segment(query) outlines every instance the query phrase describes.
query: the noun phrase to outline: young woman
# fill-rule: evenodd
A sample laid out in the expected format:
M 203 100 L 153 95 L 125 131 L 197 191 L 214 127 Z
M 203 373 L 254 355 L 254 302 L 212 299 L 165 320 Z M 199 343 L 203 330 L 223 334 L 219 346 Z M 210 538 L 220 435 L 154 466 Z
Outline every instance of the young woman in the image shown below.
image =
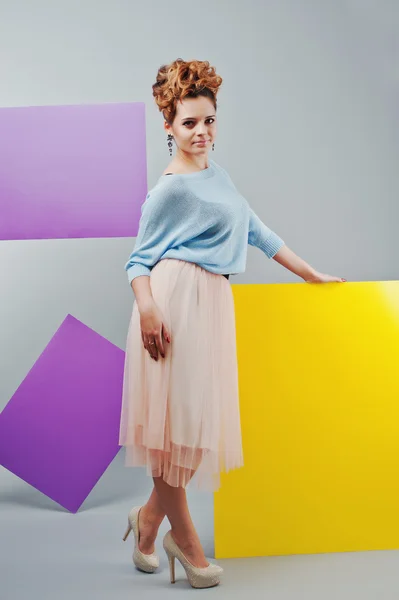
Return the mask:
M 258 247 L 268 258 L 272 258 L 308 282 L 345 281 L 340 278 L 319 273 L 291 251 L 280 237 L 264 224 L 237 190 L 227 172 L 207 155 L 217 135 L 216 98 L 222 79 L 207 62 L 177 60 L 159 69 L 153 89 L 155 100 L 163 114 L 170 150 L 174 139 L 177 153 L 147 196 L 143 205 L 135 247 L 125 267 L 135 298 L 127 339 L 119 443 L 126 448 L 126 466 L 145 466 L 155 485 L 146 505 L 130 510 L 125 540 L 132 528 L 135 536 L 134 564 L 141 570 L 152 572 L 160 565 L 153 546 L 160 525 L 166 514 L 172 527 L 162 542 L 169 559 L 171 579 L 174 583 L 174 559 L 180 560 L 193 587 L 210 587 L 219 584 L 222 568 L 207 562 L 188 509 L 185 487 L 191 482 L 200 489 L 215 491 L 220 485 L 220 473 L 243 466 L 239 405 L 234 306 L 228 275 L 245 272 L 247 244 Z

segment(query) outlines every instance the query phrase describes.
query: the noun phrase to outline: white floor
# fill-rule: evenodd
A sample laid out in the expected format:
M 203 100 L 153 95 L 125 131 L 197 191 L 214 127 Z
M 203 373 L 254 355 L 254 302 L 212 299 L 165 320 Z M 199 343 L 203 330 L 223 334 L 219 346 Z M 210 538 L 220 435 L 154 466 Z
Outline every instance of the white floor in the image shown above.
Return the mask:
M 147 574 L 137 571 L 132 562 L 133 534 L 123 543 L 128 511 L 134 504 L 141 504 L 149 493 L 151 482 L 142 469 L 125 469 L 121 451 L 76 515 L 71 514 L 30 486 L 0 467 L 0 600 L 131 600 L 135 598 L 155 599 L 186 598 L 188 593 L 200 593 L 232 600 L 236 598 L 286 600 L 399 600 L 399 551 L 384 551 L 217 560 L 225 569 L 222 585 L 206 590 L 195 590 L 190 587 L 180 563 L 176 562 L 177 584 L 170 584 L 167 560 L 162 547 L 162 536 L 170 526 L 165 518 L 156 546 L 161 558 L 159 573 Z M 213 495 L 190 492 L 189 498 L 192 515 L 208 558 L 213 558 Z

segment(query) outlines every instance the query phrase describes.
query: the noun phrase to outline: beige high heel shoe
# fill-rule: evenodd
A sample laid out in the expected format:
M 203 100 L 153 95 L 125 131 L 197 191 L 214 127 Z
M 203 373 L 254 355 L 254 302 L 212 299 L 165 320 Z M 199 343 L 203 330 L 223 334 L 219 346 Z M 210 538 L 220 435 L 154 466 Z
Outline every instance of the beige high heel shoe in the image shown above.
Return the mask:
M 191 563 L 188 560 L 182 552 L 174 540 L 169 529 L 163 540 L 163 547 L 168 557 L 170 569 L 170 575 L 171 583 L 175 583 L 175 557 L 179 560 L 185 570 L 189 582 L 193 588 L 206 588 L 215 586 L 220 583 L 220 577 L 224 570 L 220 566 L 211 563 L 205 568 L 196 567 Z
M 148 555 L 141 552 L 139 548 L 139 514 L 142 507 L 133 507 L 129 513 L 128 518 L 128 526 L 122 541 L 126 541 L 127 538 L 131 530 L 133 530 L 135 541 L 134 551 L 132 556 L 135 566 L 140 570 L 149 573 L 153 573 L 159 566 L 159 559 L 155 552 Z

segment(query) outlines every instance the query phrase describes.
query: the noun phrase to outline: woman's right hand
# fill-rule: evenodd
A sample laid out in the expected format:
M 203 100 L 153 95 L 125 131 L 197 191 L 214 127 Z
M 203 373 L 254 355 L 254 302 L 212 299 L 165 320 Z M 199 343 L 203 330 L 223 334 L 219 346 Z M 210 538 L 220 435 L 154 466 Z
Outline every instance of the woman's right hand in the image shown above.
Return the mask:
M 141 334 L 144 346 L 154 360 L 158 361 L 158 351 L 164 359 L 165 353 L 163 338 L 170 344 L 171 338 L 170 333 L 165 323 L 163 315 L 154 300 L 153 300 L 140 309 L 140 318 Z

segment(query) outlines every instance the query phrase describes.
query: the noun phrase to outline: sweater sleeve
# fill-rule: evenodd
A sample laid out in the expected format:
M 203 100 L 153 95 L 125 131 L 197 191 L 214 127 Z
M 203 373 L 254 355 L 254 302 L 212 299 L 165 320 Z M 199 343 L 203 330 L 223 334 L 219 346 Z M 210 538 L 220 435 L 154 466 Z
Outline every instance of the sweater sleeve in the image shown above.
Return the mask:
M 129 284 L 137 277 L 141 275 L 150 275 L 151 269 L 160 259 L 167 250 L 177 244 L 181 243 L 191 224 L 188 206 L 183 196 L 175 186 L 160 190 L 154 190 L 148 194 L 141 208 L 141 215 L 138 232 L 134 248 L 124 268 L 127 272 Z
M 281 238 L 264 223 L 256 214 L 248 204 L 249 215 L 248 244 L 257 247 L 263 251 L 267 257 L 272 258 L 285 243 Z

